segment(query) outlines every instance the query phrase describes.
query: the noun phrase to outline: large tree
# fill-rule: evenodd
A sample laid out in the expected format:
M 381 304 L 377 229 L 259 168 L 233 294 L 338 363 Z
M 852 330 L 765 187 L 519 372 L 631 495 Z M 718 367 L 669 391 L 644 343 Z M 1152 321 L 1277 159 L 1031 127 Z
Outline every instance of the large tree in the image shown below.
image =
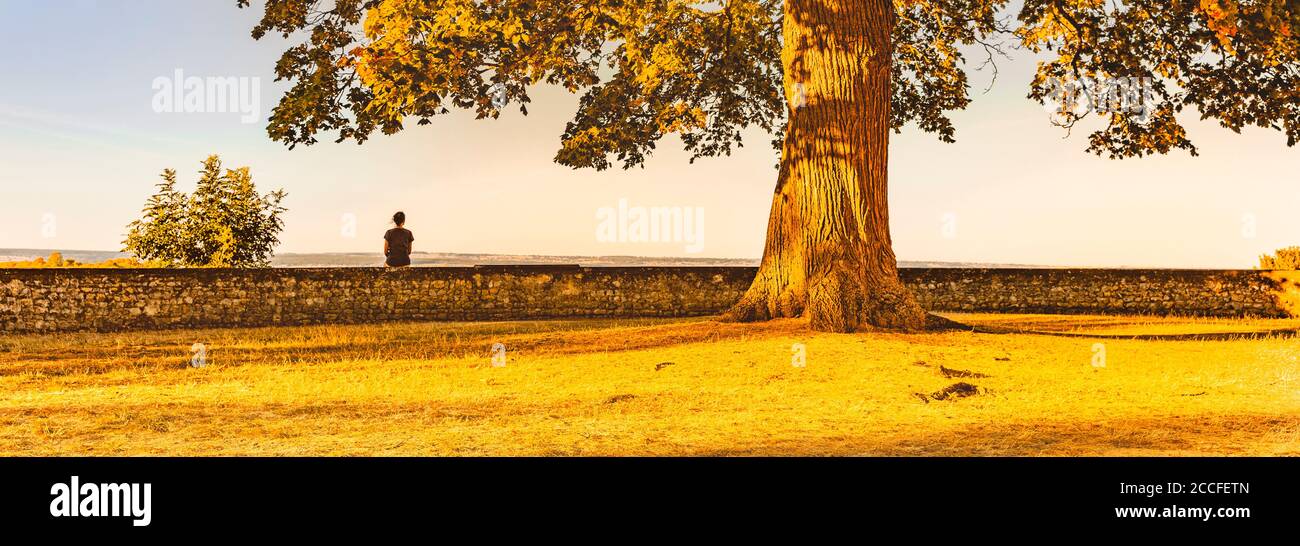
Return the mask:
M 693 158 L 726 154 L 741 143 L 742 128 L 758 127 L 776 136 L 780 159 L 762 264 L 750 290 L 727 316 L 738 321 L 805 316 L 817 330 L 852 331 L 867 325 L 906 329 L 922 328 L 926 315 L 899 279 L 890 239 L 887 204 L 888 133 L 911 125 L 951 143 L 956 135 L 947 113 L 968 106 L 965 50 L 994 57 L 1007 45 L 1043 55 L 1028 94 L 1033 100 L 1059 100 L 1064 88 L 1096 95 L 1097 86 L 1070 87 L 1061 83 L 1150 78 L 1143 109 L 1063 108 L 1054 120 L 1067 128 L 1091 114 L 1104 122 L 1089 138 L 1089 151 L 1118 159 L 1183 149 L 1195 155 L 1178 115 L 1188 108 L 1237 132 L 1249 125 L 1278 129 L 1292 146 L 1300 136 L 1300 0 L 784 0 L 643 0 L 268 0 L 253 38 L 272 32 L 301 41 L 287 50 L 276 66 L 277 77 L 293 83 L 270 118 L 268 134 L 290 146 L 315 143 L 321 132 L 361 143 L 377 130 L 387 135 L 460 107 L 492 119 L 512 104 L 525 113 L 531 87 L 545 82 L 582 94 L 578 111 L 564 131 L 556 162 L 577 168 L 641 165 L 662 137 L 675 133 Z

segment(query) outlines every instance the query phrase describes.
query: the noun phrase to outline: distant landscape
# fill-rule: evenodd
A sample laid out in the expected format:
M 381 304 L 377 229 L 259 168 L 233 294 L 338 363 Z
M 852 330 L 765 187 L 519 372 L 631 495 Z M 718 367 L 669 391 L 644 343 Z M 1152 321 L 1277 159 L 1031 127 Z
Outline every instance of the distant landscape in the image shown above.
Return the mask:
M 540 255 L 433 253 L 412 253 L 412 265 L 418 267 L 490 265 L 516 264 L 523 265 L 574 264 L 593 267 L 638 266 L 695 266 L 700 267 L 721 266 L 756 267 L 759 259 L 645 257 L 639 256 L 556 256 Z M 377 253 L 344 253 L 285 253 L 273 256 L 272 267 L 383 267 L 383 257 Z M 110 251 L 47 249 L 26 249 L 0 248 L 0 262 L 25 261 L 47 256 L 57 251 L 67 258 L 84 263 L 97 263 L 112 259 L 129 257 L 126 253 Z M 906 268 L 1054 268 L 1040 265 L 900 260 L 898 266 Z

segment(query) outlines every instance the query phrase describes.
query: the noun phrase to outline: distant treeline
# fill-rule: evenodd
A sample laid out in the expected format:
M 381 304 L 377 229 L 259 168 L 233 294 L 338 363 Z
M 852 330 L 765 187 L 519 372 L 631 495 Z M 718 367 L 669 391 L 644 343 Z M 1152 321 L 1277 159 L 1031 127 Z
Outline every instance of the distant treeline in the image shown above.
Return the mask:
M 94 263 L 86 263 L 65 257 L 59 252 L 52 252 L 48 258 L 38 257 L 32 260 L 0 262 L 0 268 L 10 269 L 17 268 L 131 268 L 160 267 L 161 264 L 140 261 L 133 258 L 116 258 Z

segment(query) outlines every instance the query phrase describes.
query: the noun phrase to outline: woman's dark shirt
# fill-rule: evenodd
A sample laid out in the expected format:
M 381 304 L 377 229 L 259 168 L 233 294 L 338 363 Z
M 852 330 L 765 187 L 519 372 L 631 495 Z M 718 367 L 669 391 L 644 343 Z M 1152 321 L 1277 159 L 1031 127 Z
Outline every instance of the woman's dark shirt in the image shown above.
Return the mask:
M 386 265 L 395 266 L 410 265 L 410 254 L 414 238 L 412 232 L 404 228 L 399 227 L 388 230 L 383 237 L 388 242 L 388 252 L 386 261 Z

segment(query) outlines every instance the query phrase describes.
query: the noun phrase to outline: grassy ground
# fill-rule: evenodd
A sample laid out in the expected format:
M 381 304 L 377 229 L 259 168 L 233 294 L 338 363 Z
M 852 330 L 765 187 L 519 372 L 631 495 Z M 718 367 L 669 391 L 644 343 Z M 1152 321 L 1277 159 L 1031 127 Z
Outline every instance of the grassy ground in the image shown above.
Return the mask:
M 1229 340 L 1163 341 L 958 332 L 914 334 L 874 333 L 847 335 L 813 333 L 794 320 L 742 326 L 698 319 L 674 321 L 580 321 L 493 323 L 439 323 L 0 337 L 0 455 L 1171 455 L 1300 455 L 1300 339 L 1292 337 Z M 960 321 L 1048 331 L 1128 335 L 1295 328 L 1294 321 L 1219 321 L 1100 317 L 953 315 Z M 206 344 L 208 367 L 190 368 L 192 343 Z M 506 367 L 493 367 L 489 348 L 498 342 L 507 348 Z M 797 343 L 807 351 L 804 368 L 791 365 Z
M 1090 316 L 1023 314 L 980 314 L 945 314 L 950 318 L 967 324 L 1014 330 L 1077 335 L 1106 336 L 1174 336 L 1197 335 L 1208 336 L 1218 334 L 1235 335 L 1284 330 L 1300 330 L 1300 319 L 1283 319 L 1183 317 L 1139 316 Z

